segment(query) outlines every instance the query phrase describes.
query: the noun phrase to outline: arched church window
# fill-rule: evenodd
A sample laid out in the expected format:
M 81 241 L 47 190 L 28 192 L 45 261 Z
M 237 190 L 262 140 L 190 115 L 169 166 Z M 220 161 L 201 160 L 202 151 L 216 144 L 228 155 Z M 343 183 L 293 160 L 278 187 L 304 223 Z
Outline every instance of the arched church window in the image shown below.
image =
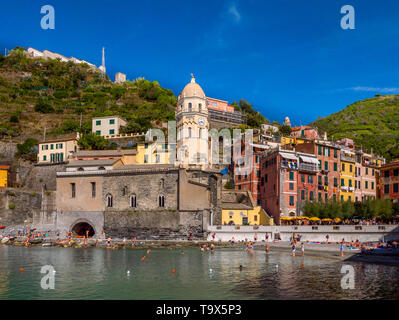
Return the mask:
M 158 199 L 159 205 L 159 207 L 165 207 L 165 196 L 163 195 L 159 195 Z
M 199 128 L 199 138 L 202 139 L 202 136 L 203 128 Z
M 164 187 L 164 182 L 165 182 L 163 178 L 161 178 L 160 183 L 160 188 L 163 189 Z
M 84 170 L 81 166 L 80 168 L 79 166 L 78 171 L 84 171 Z
M 202 104 L 200 102 L 199 107 L 199 112 L 202 112 Z
M 192 136 L 192 128 L 190 127 L 188 129 L 188 133 L 190 139 Z
M 135 208 L 137 207 L 137 199 L 135 194 L 134 194 L 130 196 L 130 207 Z
M 188 103 L 188 111 L 191 112 L 192 112 L 192 103 Z
M 111 194 L 108 194 L 106 197 L 107 203 L 107 207 L 113 207 L 113 198 Z

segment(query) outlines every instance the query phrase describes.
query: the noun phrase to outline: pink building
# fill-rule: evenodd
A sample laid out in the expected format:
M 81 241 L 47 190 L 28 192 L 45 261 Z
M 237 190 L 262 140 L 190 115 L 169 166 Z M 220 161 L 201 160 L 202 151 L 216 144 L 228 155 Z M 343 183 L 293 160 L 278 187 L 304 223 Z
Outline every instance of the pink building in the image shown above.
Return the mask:
M 209 97 L 207 98 L 208 104 L 208 109 L 219 110 L 219 111 L 228 112 L 234 113 L 234 107 L 229 105 L 227 101 L 219 100 L 220 99 L 210 98 Z
M 290 128 L 292 129 L 291 135 L 296 137 L 298 138 L 314 140 L 315 139 L 320 139 L 319 132 L 318 134 L 317 128 L 315 128 L 308 126 L 301 126 L 299 127 L 294 127 Z
M 316 186 L 316 178 L 318 170 L 318 160 L 314 155 L 295 152 L 293 151 L 282 151 L 276 150 L 272 151 L 261 160 L 261 175 L 260 192 L 261 206 L 268 214 L 272 216 L 278 224 L 280 220 L 280 217 L 301 216 L 303 207 L 306 202 L 315 200 L 317 191 Z

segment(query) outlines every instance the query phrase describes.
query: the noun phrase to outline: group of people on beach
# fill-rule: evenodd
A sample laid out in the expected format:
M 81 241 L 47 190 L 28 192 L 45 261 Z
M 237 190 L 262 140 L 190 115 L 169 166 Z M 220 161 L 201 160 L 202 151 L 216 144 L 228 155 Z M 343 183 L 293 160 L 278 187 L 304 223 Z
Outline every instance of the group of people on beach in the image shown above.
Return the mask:
M 200 247 L 201 252 L 210 251 L 212 252 L 210 253 L 213 253 L 215 249 L 215 247 L 213 243 L 210 244 L 208 243 L 204 244 L 201 244 Z

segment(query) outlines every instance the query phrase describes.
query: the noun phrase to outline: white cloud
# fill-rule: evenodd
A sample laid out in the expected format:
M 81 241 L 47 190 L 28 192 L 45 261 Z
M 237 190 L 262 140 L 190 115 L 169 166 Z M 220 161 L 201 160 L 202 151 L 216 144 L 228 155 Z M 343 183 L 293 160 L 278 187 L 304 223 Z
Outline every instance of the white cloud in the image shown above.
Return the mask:
M 229 14 L 231 14 L 234 18 L 237 23 L 241 20 L 241 15 L 238 10 L 236 6 L 236 4 L 232 3 L 234 4 L 231 4 L 228 10 Z
M 359 87 L 354 87 L 350 88 L 351 90 L 358 91 L 379 92 L 386 93 L 399 92 L 399 88 L 383 88 L 373 87 L 369 87 L 357 86 Z

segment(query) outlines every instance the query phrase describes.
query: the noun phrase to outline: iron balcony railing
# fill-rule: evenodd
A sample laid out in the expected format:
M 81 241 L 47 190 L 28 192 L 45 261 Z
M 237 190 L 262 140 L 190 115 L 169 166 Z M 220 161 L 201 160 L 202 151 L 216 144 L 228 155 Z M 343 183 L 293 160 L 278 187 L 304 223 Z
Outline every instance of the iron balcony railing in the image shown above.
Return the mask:
M 318 172 L 318 165 L 314 164 L 310 164 L 300 163 L 299 166 L 299 170 L 305 171 Z
M 340 159 L 341 157 L 341 161 L 355 162 L 355 159 L 351 157 L 347 156 L 341 154 Z

